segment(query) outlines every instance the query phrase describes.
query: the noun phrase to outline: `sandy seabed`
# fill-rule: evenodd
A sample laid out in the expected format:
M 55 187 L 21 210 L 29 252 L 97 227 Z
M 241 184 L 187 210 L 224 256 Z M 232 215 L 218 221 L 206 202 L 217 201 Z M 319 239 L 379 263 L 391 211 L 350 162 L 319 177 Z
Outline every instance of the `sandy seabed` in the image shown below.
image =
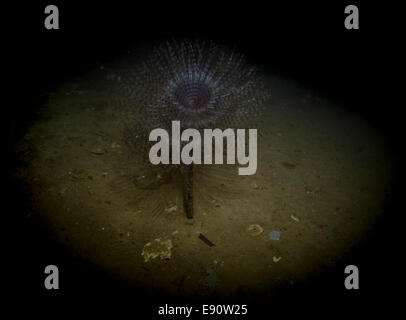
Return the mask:
M 236 166 L 200 166 L 195 173 L 194 220 L 187 219 L 184 213 L 180 178 L 174 173 L 157 183 L 156 172 L 141 173 L 123 141 L 123 118 L 119 103 L 120 69 L 107 67 L 60 86 L 57 90 L 47 93 L 48 103 L 39 109 L 36 119 L 16 147 L 21 159 L 17 174 L 28 193 L 37 213 L 58 240 L 71 251 L 129 285 L 145 287 L 146 292 L 158 290 L 171 295 L 220 296 L 233 296 L 243 292 L 247 294 L 270 294 L 280 285 L 294 285 L 332 265 L 375 227 L 375 222 L 381 212 L 389 185 L 390 164 L 383 136 L 362 119 L 329 102 L 289 79 L 267 76 L 266 81 L 271 95 L 258 130 L 258 167 L 256 175 L 239 177 Z M 145 245 L 158 238 L 171 244 L 170 255 L 145 262 Z M 146 176 L 148 189 L 134 182 Z M 280 240 L 271 240 L 271 231 L 280 231 Z M 200 232 L 215 246 L 210 246 L 199 237 Z

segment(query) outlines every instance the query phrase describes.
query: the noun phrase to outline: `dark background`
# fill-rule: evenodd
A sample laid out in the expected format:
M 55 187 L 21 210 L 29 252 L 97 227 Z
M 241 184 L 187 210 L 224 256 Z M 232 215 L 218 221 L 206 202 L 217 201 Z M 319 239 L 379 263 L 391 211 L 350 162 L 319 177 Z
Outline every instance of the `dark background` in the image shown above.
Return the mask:
M 40 94 L 55 87 L 64 80 L 84 74 L 96 66 L 113 60 L 128 49 L 141 48 L 149 43 L 172 37 L 194 37 L 213 40 L 229 45 L 246 54 L 250 62 L 258 65 L 267 72 L 288 76 L 358 113 L 384 132 L 393 151 L 394 175 L 398 176 L 396 155 L 401 129 L 398 105 L 390 103 L 392 77 L 388 78 L 388 71 L 393 68 L 392 44 L 395 36 L 390 32 L 393 21 L 383 21 L 382 3 L 373 4 L 369 1 L 332 2 L 286 1 L 268 1 L 262 4 L 253 1 L 243 2 L 226 2 L 190 1 L 183 4 L 173 1 L 146 3 L 135 1 L 126 3 L 118 1 L 85 3 L 81 1 L 36 1 L 36 3 L 19 3 L 14 9 L 2 11 L 2 17 L 11 19 L 6 30 L 6 36 L 11 43 L 2 49 L 11 56 L 3 63 L 12 70 L 9 80 L 12 85 L 10 102 L 2 108 L 5 115 L 9 173 L 6 196 L 11 205 L 4 223 L 7 253 L 11 257 L 6 259 L 7 271 L 3 276 L 10 287 L 7 291 L 16 309 L 31 312 L 38 309 L 50 314 L 72 310 L 79 306 L 95 312 L 131 310 L 133 319 L 141 313 L 155 314 L 157 310 L 155 304 L 172 302 L 170 297 L 144 297 L 142 290 L 130 289 L 114 281 L 79 258 L 74 258 L 52 239 L 40 221 L 25 222 L 24 218 L 32 209 L 25 203 L 19 186 L 11 176 L 15 159 L 12 147 L 30 121 L 34 121 L 35 107 L 44 102 Z M 385 299 L 391 296 L 400 279 L 398 260 L 399 252 L 396 227 L 398 215 L 397 199 L 400 181 L 394 180 L 394 192 L 390 195 L 385 214 L 380 218 L 376 232 L 343 258 L 341 262 L 292 291 L 283 289 L 270 302 L 258 297 L 239 301 L 248 304 L 250 315 L 263 313 L 270 316 L 288 316 L 292 313 L 315 315 L 328 306 L 330 313 L 344 315 L 370 312 L 379 307 L 386 307 Z M 47 264 L 56 264 L 61 271 L 60 290 L 48 292 L 43 287 L 44 269 Z M 355 263 L 360 269 L 360 291 L 348 291 L 344 289 L 344 266 Z M 344 25 L 344 7 L 349 4 L 357 4 L 360 11 L 360 30 L 345 30 Z M 60 13 L 60 30 L 46 30 L 44 26 L 44 10 L 47 4 L 57 5 Z

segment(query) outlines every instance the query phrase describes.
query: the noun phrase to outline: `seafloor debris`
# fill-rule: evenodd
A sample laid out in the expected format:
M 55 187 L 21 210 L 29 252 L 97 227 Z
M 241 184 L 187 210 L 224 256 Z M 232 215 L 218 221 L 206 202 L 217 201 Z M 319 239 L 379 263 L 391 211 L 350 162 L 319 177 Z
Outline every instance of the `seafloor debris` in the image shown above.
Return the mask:
M 278 256 L 273 256 L 273 262 L 275 263 L 279 262 L 282 258 L 281 256 L 277 257 Z
M 272 240 L 279 240 L 280 238 L 281 233 L 280 231 L 274 230 L 275 231 L 271 231 L 269 234 L 269 238 Z
M 166 209 L 165 207 L 165 212 L 168 213 L 176 212 L 177 210 L 177 205 L 175 204 L 170 204 Z
M 91 149 L 91 153 L 97 155 L 102 155 L 106 152 L 105 151 L 101 146 L 97 145 L 96 145 Z
M 200 232 L 198 233 L 199 235 L 198 237 L 209 246 L 211 247 L 216 245 L 209 240 L 201 233 Z
M 121 145 L 116 142 L 112 142 L 111 147 L 111 148 L 116 149 L 121 148 Z
M 252 224 L 248 226 L 246 230 L 251 236 L 258 236 L 263 232 L 263 228 L 258 224 Z
M 292 214 L 291 215 L 290 217 L 297 222 L 301 221 L 300 220 L 299 218 Z
M 170 259 L 171 257 L 172 242 L 170 239 L 166 240 L 162 240 L 161 238 L 157 238 L 152 241 L 145 244 L 141 254 L 144 258 L 144 262 L 148 262 L 152 259 L 154 259 L 158 257 L 161 259 Z

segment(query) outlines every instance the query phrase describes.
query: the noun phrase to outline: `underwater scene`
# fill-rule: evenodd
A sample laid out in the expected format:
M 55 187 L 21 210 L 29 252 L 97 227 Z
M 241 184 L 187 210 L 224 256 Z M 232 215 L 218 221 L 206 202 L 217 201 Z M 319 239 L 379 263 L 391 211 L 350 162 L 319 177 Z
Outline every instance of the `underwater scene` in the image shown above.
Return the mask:
M 343 4 L 331 6 L 303 5 L 291 10 L 293 19 L 285 31 L 281 26 L 284 16 L 272 14 L 272 22 L 255 5 L 243 14 L 258 13 L 258 20 L 247 26 L 240 19 L 242 12 L 213 15 L 213 25 L 192 25 L 193 15 L 171 27 L 164 13 L 154 20 L 156 28 L 140 28 L 148 16 L 132 20 L 130 10 L 114 23 L 104 19 L 112 8 L 102 5 L 98 16 L 90 5 L 78 13 L 74 4 L 56 5 L 62 20 L 56 29 L 56 17 L 44 23 L 42 19 L 57 12 L 53 6 L 41 15 L 41 31 L 31 30 L 33 39 L 40 39 L 35 55 L 22 68 L 28 88 L 17 94 L 16 107 L 10 110 L 10 171 L 9 198 L 15 207 L 15 226 L 6 229 L 20 234 L 10 248 L 18 264 L 21 284 L 29 297 L 35 296 L 45 304 L 57 290 L 59 306 L 71 299 L 85 300 L 89 297 L 100 297 L 97 303 L 112 307 L 111 298 L 129 306 L 134 305 L 155 319 L 166 316 L 176 318 L 199 317 L 200 311 L 188 313 L 181 306 L 207 302 L 232 304 L 252 315 L 272 307 L 272 303 L 293 312 L 296 306 L 309 306 L 314 302 L 365 306 L 385 290 L 385 280 L 375 281 L 376 272 L 390 269 L 387 260 L 396 249 L 395 233 L 392 229 L 397 178 L 394 132 L 402 127 L 396 124 L 394 106 L 380 102 L 376 81 L 382 81 L 370 66 L 379 54 L 365 58 L 372 50 L 376 35 L 366 30 L 350 30 Z M 280 4 L 274 9 L 288 13 L 287 6 Z M 212 315 L 220 317 L 224 311 L 216 309 Z M 302 10 L 314 19 L 305 19 Z M 197 17 L 208 17 L 199 11 Z

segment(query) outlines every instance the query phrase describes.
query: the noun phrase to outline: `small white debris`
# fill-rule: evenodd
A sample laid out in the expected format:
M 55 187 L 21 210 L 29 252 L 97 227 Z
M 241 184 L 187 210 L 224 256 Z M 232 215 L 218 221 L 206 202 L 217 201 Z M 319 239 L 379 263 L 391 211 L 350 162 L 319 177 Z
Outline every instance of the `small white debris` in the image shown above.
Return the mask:
M 300 221 L 300 219 L 292 214 L 290 217 L 295 221 L 298 222 Z
M 279 262 L 282 258 L 281 256 L 279 257 L 273 256 L 273 262 L 275 263 Z
M 168 213 L 176 212 L 177 210 L 177 205 L 172 205 L 170 206 L 166 208 L 165 207 L 165 212 Z

